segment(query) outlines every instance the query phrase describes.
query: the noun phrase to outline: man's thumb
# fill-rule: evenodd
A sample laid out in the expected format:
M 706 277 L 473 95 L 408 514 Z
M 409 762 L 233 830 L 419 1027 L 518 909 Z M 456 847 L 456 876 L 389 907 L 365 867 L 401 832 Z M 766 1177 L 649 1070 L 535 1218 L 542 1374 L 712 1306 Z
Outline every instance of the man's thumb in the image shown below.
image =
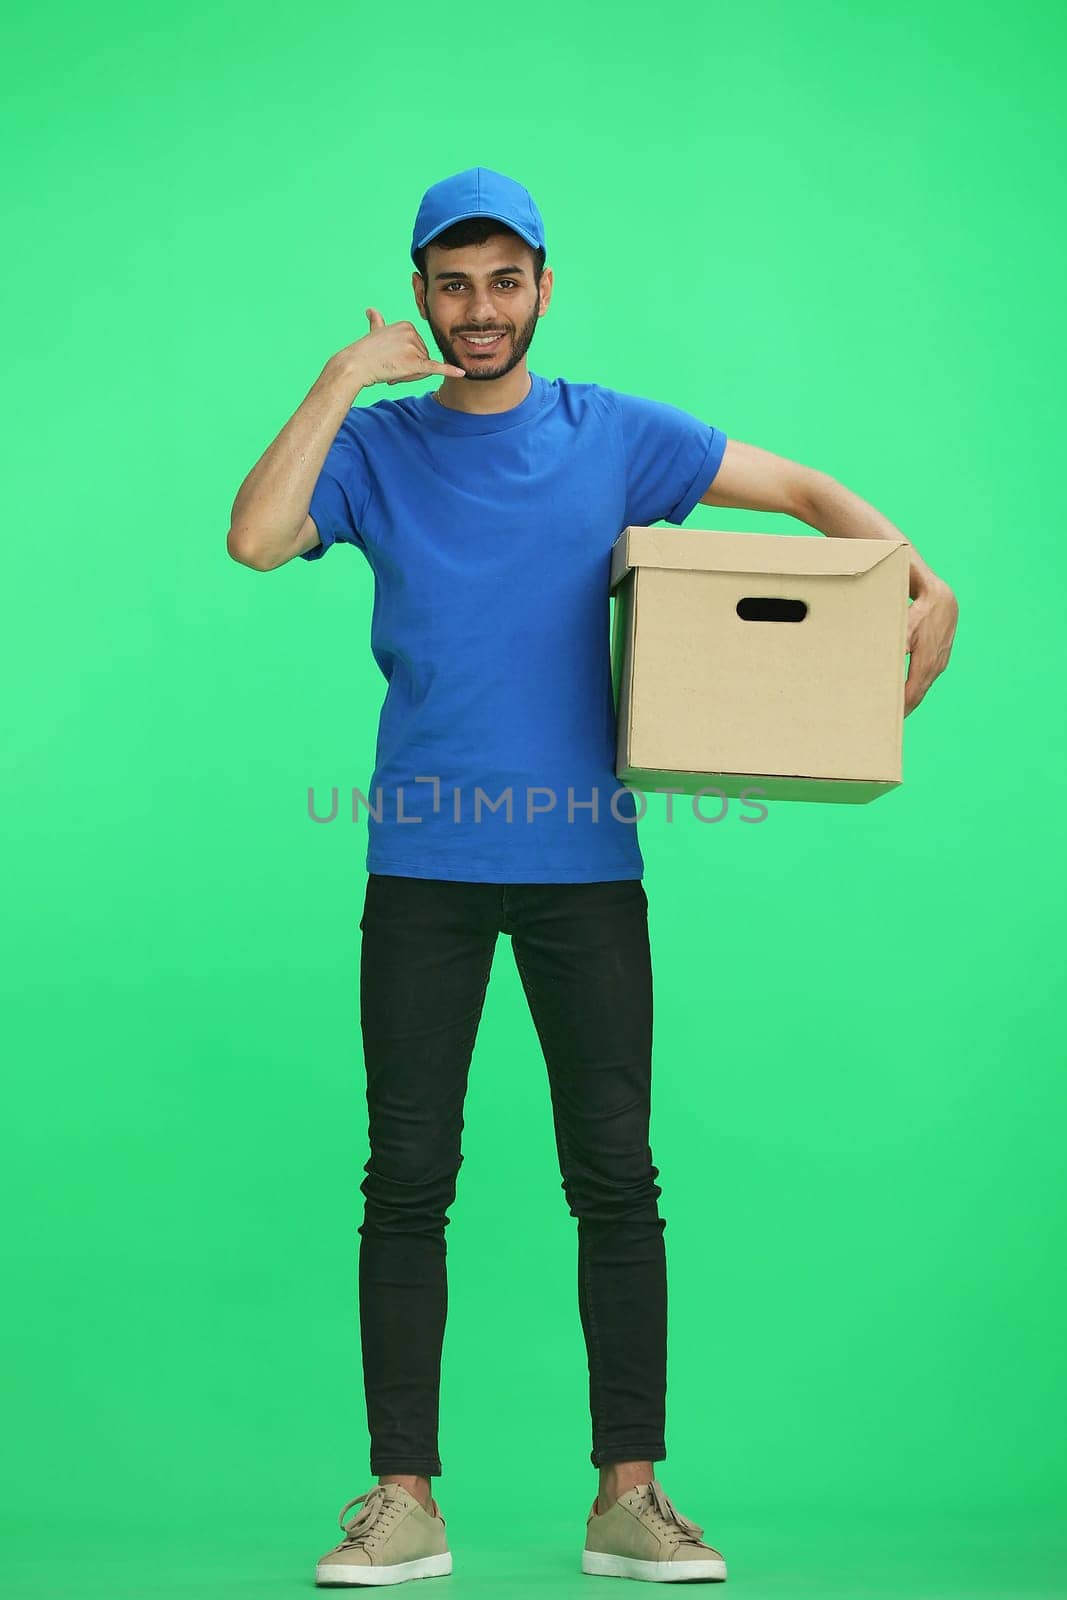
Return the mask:
M 366 308 L 366 314 L 369 320 L 372 329 L 384 326 L 384 319 L 380 313 L 374 308 Z

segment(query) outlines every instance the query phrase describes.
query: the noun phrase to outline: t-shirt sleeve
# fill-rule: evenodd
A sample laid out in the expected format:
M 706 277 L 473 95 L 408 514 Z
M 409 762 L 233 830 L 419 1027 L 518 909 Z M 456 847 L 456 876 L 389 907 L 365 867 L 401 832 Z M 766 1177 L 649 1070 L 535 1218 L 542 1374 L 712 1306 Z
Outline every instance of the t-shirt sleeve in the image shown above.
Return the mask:
M 370 492 L 370 484 L 366 458 L 357 434 L 354 407 L 344 419 L 328 451 L 312 494 L 308 509 L 319 532 L 320 544 L 300 553 L 305 560 L 320 559 L 334 543 L 352 543 L 367 552 L 363 534 Z
M 727 445 L 726 433 L 671 404 L 614 391 L 620 421 L 626 484 L 624 525 L 648 526 L 662 520 L 680 525 L 713 482 Z

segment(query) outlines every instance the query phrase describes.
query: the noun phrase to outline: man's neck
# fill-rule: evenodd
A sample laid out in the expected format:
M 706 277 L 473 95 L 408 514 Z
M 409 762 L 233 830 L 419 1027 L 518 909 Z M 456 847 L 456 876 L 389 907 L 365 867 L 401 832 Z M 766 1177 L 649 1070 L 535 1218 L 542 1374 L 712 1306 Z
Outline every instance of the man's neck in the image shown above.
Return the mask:
M 525 392 L 520 398 L 513 401 L 510 405 L 506 405 L 490 411 L 467 411 L 465 407 L 450 407 L 442 397 L 442 387 L 432 392 L 436 401 L 447 409 L 461 411 L 468 415 L 494 415 L 513 409 L 527 398 L 532 391 L 533 383 L 533 376 L 527 371 L 528 384 Z M 457 380 L 456 382 L 467 382 L 470 380 Z

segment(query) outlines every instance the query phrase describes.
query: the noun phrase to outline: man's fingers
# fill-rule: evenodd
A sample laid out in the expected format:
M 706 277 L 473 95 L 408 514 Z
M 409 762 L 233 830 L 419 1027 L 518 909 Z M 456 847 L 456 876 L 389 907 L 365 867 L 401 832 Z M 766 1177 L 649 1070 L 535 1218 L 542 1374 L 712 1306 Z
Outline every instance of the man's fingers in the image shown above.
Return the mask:
M 920 702 L 929 684 L 930 674 L 925 652 L 920 647 L 911 651 L 905 685 L 905 717 Z
M 389 326 L 377 307 L 366 307 L 365 311 L 369 324 L 368 333 L 364 336 L 368 349 L 374 351 L 375 375 L 372 381 L 393 384 L 411 382 L 434 373 L 461 378 L 467 375 L 458 365 L 432 360 L 427 346 L 414 324 L 404 319 Z
M 433 360 L 429 354 L 428 348 L 417 331 L 414 336 L 420 353 L 424 360 L 426 371 L 425 375 L 432 373 L 439 373 L 443 375 L 465 377 L 465 372 L 461 369 L 454 365 Z

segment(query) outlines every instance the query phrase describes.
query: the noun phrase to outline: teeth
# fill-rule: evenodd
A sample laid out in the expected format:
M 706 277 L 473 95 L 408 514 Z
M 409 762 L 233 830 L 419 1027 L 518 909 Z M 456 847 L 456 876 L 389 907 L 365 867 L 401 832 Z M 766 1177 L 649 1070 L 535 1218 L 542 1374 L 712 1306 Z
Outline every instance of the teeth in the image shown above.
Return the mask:
M 480 337 L 464 336 L 467 342 L 474 344 L 482 345 L 494 342 L 503 335 L 498 334 L 488 337 Z

